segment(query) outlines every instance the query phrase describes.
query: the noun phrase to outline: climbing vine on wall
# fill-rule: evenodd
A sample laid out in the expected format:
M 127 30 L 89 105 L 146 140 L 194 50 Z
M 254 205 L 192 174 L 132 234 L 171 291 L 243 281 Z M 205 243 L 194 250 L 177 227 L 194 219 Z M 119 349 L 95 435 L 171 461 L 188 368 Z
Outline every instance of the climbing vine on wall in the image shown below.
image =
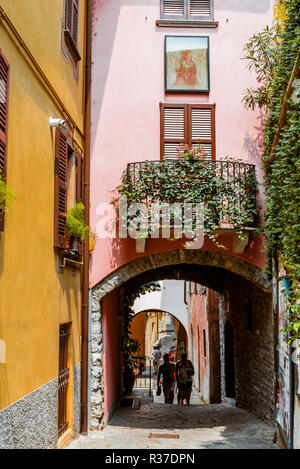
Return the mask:
M 279 0 L 278 5 L 284 12 L 284 21 L 280 26 L 264 30 L 264 34 L 250 38 L 249 44 L 245 48 L 245 58 L 252 62 L 252 68 L 263 74 L 258 76 L 262 86 L 262 90 L 247 90 L 244 100 L 245 105 L 253 109 L 255 105 L 267 108 L 267 118 L 265 126 L 264 151 L 263 160 L 265 171 L 266 212 L 264 226 L 267 245 L 268 273 L 272 273 L 273 261 L 281 258 L 291 282 L 290 297 L 290 324 L 287 330 L 291 339 L 300 338 L 300 290 L 299 286 L 300 272 L 300 222 L 299 218 L 300 210 L 300 105 L 299 80 L 294 80 L 293 94 L 289 96 L 286 92 L 292 74 L 295 70 L 295 65 L 299 59 L 300 37 L 300 0 Z M 287 106 L 286 116 L 279 129 L 279 123 L 282 119 L 282 112 L 283 104 Z M 280 135 L 274 151 L 273 147 L 274 138 Z M 295 75 L 299 79 L 299 64 Z M 263 75 L 264 66 L 267 71 Z M 270 68 L 270 59 L 272 63 Z
M 202 146 L 192 148 L 187 145 L 179 144 L 177 151 L 176 158 L 170 159 L 165 158 L 161 161 L 149 160 L 130 165 L 123 173 L 122 182 L 116 189 L 116 196 L 112 201 L 117 211 L 119 218 L 119 222 L 126 230 L 135 223 L 136 211 L 130 214 L 126 211 L 125 218 L 118 213 L 121 197 L 126 196 L 128 207 L 132 207 L 136 204 L 142 204 L 145 209 L 145 220 L 141 238 L 151 236 L 152 208 L 157 204 L 178 204 L 180 211 L 184 211 L 185 225 L 181 224 L 179 237 L 185 233 L 186 222 L 190 223 L 191 229 L 197 232 L 197 213 L 196 204 L 203 204 L 204 234 L 219 246 L 221 246 L 217 241 L 217 232 L 222 224 L 230 224 L 241 238 L 248 227 L 256 227 L 257 217 L 257 183 L 254 166 L 246 164 L 242 161 L 235 158 L 227 158 L 221 161 L 213 161 L 208 158 Z M 163 227 L 166 222 L 162 210 L 158 215 L 158 224 Z M 185 210 L 187 204 L 193 204 L 193 212 L 187 216 Z M 173 225 L 174 219 L 171 219 L 169 224 Z

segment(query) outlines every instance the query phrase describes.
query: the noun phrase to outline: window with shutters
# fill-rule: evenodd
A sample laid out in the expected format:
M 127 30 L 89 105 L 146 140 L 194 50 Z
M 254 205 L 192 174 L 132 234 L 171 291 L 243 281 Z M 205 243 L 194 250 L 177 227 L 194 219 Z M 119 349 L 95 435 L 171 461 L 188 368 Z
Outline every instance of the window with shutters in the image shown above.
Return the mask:
M 65 9 L 66 7 L 65 18 L 65 29 L 69 34 L 75 47 L 77 48 L 78 42 L 78 28 L 79 6 L 79 0 L 66 0 Z
M 207 355 L 207 351 L 206 336 L 206 331 L 207 330 L 203 329 L 203 354 L 205 358 Z
M 1 175 L 4 181 L 6 181 L 7 169 L 7 149 L 8 127 L 8 109 L 9 87 L 9 75 L 10 67 L 1 50 L 0 51 L 0 169 Z M 5 214 L 4 210 L 0 210 L 0 231 L 4 231 L 4 222 Z
M 77 64 L 81 59 L 78 48 L 79 40 L 79 0 L 64 0 L 64 16 L 62 24 L 62 50 L 65 56 L 67 56 L 71 62 L 73 66 L 73 68 L 76 78 L 78 77 L 78 68 Z
M 66 218 L 67 210 L 73 206 L 78 202 L 84 202 L 83 197 L 83 156 L 74 148 L 72 140 L 68 135 L 65 129 L 57 127 L 56 132 L 55 159 L 55 183 L 54 206 L 54 246 L 62 249 L 66 249 Z
M 161 158 L 164 156 L 168 158 L 175 158 L 177 153 L 177 148 L 180 143 L 186 144 L 192 147 L 199 145 L 199 143 L 204 147 L 210 159 L 215 159 L 215 105 L 199 104 L 167 104 L 161 103 L 160 106 L 160 154 Z
M 160 18 L 164 20 L 170 20 L 176 22 L 193 22 L 191 21 L 200 22 L 211 22 L 211 27 L 216 27 L 217 23 L 212 21 L 214 16 L 214 7 L 213 0 L 160 0 L 160 5 L 161 13 Z

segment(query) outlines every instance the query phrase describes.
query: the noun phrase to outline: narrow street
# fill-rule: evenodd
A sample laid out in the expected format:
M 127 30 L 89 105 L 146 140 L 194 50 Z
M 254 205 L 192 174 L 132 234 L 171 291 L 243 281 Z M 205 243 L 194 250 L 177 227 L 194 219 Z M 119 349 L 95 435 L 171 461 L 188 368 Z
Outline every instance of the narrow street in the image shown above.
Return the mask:
M 70 444 L 67 449 L 278 449 L 273 443 L 274 430 L 273 426 L 264 423 L 245 410 L 233 407 L 231 403 L 206 405 L 202 404 L 200 397 L 194 387 L 191 399 L 191 406 L 178 406 L 175 394 L 174 404 L 164 404 L 163 396 L 157 397 L 154 390 L 152 402 L 148 390 L 135 390 L 125 398 L 135 398 L 140 399 L 140 405 L 138 409 L 123 407 L 118 409 L 107 427 L 102 431 L 91 431 L 88 436 L 81 436 Z
M 187 455 L 201 449 L 300 449 L 300 239 L 299 232 L 300 169 L 299 160 L 300 104 L 300 0 L 0 0 L 0 449 L 25 450 L 103 449 L 95 454 L 99 466 L 103 454 L 105 464 L 130 462 L 163 463 L 190 463 L 190 458 L 165 460 L 151 456 L 166 453 Z

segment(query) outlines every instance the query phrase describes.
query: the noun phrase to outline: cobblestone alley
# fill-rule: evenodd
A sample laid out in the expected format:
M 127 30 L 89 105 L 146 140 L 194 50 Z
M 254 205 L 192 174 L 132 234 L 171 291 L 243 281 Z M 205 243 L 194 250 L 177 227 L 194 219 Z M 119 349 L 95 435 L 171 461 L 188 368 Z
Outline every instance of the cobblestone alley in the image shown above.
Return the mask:
M 154 390 L 153 402 L 146 391 L 136 390 L 128 397 L 140 398 L 140 405 L 138 409 L 123 407 L 119 408 L 106 428 L 102 431 L 91 431 L 88 436 L 81 436 L 70 444 L 68 449 L 274 449 L 278 448 L 273 443 L 274 427 L 263 422 L 244 410 L 234 407 L 231 403 L 206 405 L 201 403 L 198 393 L 194 389 L 190 406 L 178 406 L 175 398 L 173 405 L 163 403 L 163 396 L 157 397 Z

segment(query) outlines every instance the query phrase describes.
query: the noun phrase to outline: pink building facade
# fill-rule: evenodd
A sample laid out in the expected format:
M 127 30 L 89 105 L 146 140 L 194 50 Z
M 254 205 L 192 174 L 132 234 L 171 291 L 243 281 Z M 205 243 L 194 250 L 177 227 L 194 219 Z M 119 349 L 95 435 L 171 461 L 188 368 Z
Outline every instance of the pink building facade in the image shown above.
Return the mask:
M 91 146 L 91 223 L 101 240 L 96 247 L 93 257 L 90 282 L 94 286 L 119 267 L 136 258 L 135 241 L 131 239 L 118 242 L 114 239 L 101 239 L 113 215 L 112 207 L 107 207 L 112 198 L 112 192 L 119 183 L 121 175 L 128 163 L 146 160 L 158 160 L 160 156 L 160 103 L 215 104 L 216 159 L 220 160 L 227 156 L 236 157 L 256 166 L 258 181 L 262 181 L 260 135 L 261 115 L 243 108 L 242 97 L 246 88 L 255 85 L 256 79 L 246 68 L 246 62 L 241 60 L 243 47 L 253 33 L 272 23 L 273 13 L 272 5 L 270 1 L 254 2 L 214 1 L 214 18 L 219 26 L 212 28 L 183 28 L 157 27 L 156 22 L 160 17 L 160 0 L 125 1 L 115 0 L 110 1 L 94 0 L 93 36 L 92 115 Z M 209 36 L 210 93 L 165 93 L 164 82 L 164 41 L 166 36 Z M 258 266 L 263 268 L 262 240 L 256 236 L 247 252 L 238 256 Z M 148 253 L 174 249 L 174 244 L 152 240 L 146 248 Z M 230 252 L 232 247 L 232 238 L 224 240 Z M 211 244 L 206 243 L 207 249 L 216 249 Z
M 161 108 L 165 105 L 174 105 L 189 108 L 201 105 L 215 112 L 209 126 L 214 137 L 211 151 L 216 160 L 223 160 L 228 156 L 255 166 L 257 178 L 260 184 L 259 195 L 263 202 L 261 155 L 261 131 L 263 115 L 245 109 L 242 102 L 243 92 L 248 88 L 256 85 L 255 75 L 250 73 L 242 59 L 244 46 L 253 34 L 273 23 L 273 0 L 254 2 L 243 0 L 216 0 L 204 3 L 211 6 L 211 18 L 194 19 L 190 17 L 180 22 L 161 15 L 161 0 L 94 0 L 93 10 L 91 152 L 91 226 L 99 238 L 92 254 L 90 287 L 93 295 L 92 312 L 97 313 L 100 307 L 95 304 L 109 293 L 110 299 L 101 302 L 103 345 L 106 344 L 102 389 L 105 395 L 105 416 L 109 415 L 120 396 L 122 391 L 117 375 L 110 376 L 111 371 L 105 369 L 109 364 L 110 356 L 116 357 L 118 367 L 121 363 L 119 336 L 119 314 L 122 309 L 120 289 L 125 283 L 135 278 L 139 281 L 153 279 L 174 278 L 176 274 L 166 271 L 177 265 L 199 265 L 210 287 L 214 287 L 213 278 L 206 269 L 217 269 L 222 280 L 222 272 L 242 277 L 266 293 L 270 294 L 270 285 L 263 272 L 265 260 L 262 250 L 264 245 L 262 236 L 251 232 L 244 246 L 237 246 L 233 231 L 223 232 L 218 239 L 226 248 L 218 248 L 210 239 L 205 239 L 203 247 L 195 253 L 185 249 L 181 240 L 147 239 L 145 247 L 141 252 L 137 252 L 135 239 L 119 239 L 116 231 L 114 210 L 110 203 L 113 196 L 112 192 L 120 183 L 121 175 L 129 163 L 161 159 Z M 197 92 L 165 92 L 165 36 L 209 38 L 209 91 Z M 107 311 L 113 304 L 118 310 L 111 314 Z M 95 325 L 95 336 L 99 331 Z M 159 273 L 157 269 L 166 269 Z

